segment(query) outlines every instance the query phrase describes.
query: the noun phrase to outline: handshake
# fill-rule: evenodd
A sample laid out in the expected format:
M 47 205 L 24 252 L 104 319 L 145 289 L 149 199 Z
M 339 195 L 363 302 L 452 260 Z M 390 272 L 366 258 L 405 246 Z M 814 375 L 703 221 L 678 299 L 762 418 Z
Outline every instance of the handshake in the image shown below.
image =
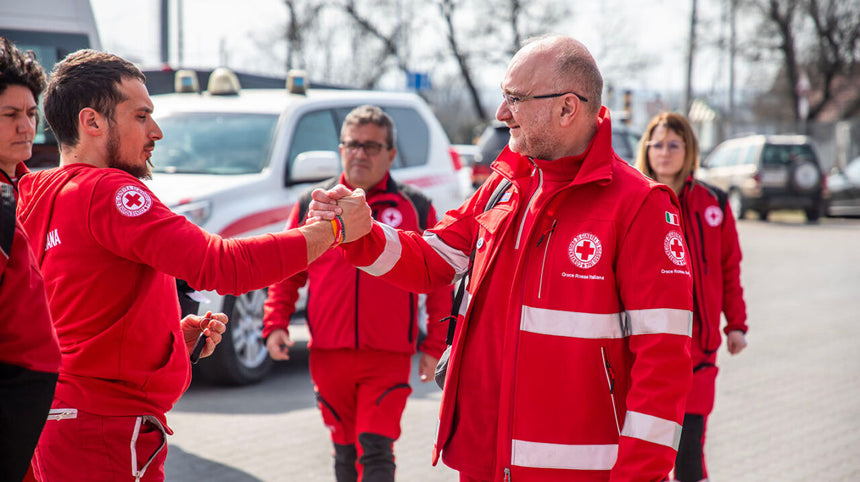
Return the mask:
M 328 191 L 320 189 L 313 190 L 312 200 L 308 208 L 306 225 L 321 221 L 329 222 L 337 219 L 341 223 L 340 227 L 341 231 L 338 241 L 345 243 L 355 241 L 371 231 L 373 220 L 371 214 L 371 210 L 366 201 L 364 189 L 358 188 L 353 191 L 352 191 L 340 183 Z

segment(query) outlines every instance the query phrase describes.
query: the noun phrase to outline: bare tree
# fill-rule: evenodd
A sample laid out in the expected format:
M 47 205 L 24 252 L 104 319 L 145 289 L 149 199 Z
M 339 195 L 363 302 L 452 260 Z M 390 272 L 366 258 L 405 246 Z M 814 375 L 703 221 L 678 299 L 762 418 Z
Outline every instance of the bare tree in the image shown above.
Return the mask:
M 456 0 L 439 0 L 438 5 L 442 15 L 446 28 L 446 33 L 447 41 L 450 51 L 456 62 L 463 81 L 465 83 L 475 111 L 479 119 L 486 120 L 488 116 L 483 106 L 470 69 L 467 58 L 467 54 L 461 48 L 453 22 L 454 13 L 458 3 Z
M 857 14 L 860 9 L 860 0 L 806 0 L 794 1 L 772 0 L 748 0 L 746 6 L 762 15 L 762 24 L 758 34 L 759 41 L 752 42 L 754 56 L 766 55 L 770 52 L 778 52 L 781 63 L 780 76 L 784 80 L 782 88 L 775 89 L 788 97 L 793 118 L 801 120 L 806 117 L 814 120 L 834 98 L 834 86 L 840 75 L 850 75 L 855 71 L 860 53 L 860 18 Z M 800 108 L 801 95 L 806 95 L 798 89 L 808 79 L 810 96 L 815 101 L 809 105 L 808 115 L 804 116 Z

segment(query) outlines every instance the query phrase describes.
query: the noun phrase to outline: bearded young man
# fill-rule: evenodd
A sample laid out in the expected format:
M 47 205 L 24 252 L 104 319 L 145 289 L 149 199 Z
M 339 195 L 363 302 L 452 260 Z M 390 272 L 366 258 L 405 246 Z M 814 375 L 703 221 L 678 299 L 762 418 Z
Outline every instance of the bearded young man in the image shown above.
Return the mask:
M 239 239 L 224 239 L 206 232 L 166 207 L 139 179 L 149 175 L 149 158 L 162 133 L 152 116 L 153 106 L 141 73 L 131 62 L 107 53 L 85 50 L 70 54 L 53 70 L 44 100 L 45 115 L 60 145 L 60 167 L 25 176 L 20 183 L 19 217 L 28 233 L 45 279 L 48 298 L 61 350 L 62 364 L 50 416 L 37 447 L 34 462 L 36 478 L 42 481 L 163 480 L 167 433 L 171 433 L 165 416 L 191 382 L 189 353 L 201 331 L 208 337 L 202 356 L 210 355 L 226 330 L 227 315 L 181 318 L 174 278 L 182 278 L 195 288 L 237 295 L 266 286 L 298 272 L 332 246 L 365 233 L 369 228 L 369 212 L 362 193 L 343 203 L 351 214 L 344 214 L 341 232 L 330 223 L 311 224 L 286 232 Z

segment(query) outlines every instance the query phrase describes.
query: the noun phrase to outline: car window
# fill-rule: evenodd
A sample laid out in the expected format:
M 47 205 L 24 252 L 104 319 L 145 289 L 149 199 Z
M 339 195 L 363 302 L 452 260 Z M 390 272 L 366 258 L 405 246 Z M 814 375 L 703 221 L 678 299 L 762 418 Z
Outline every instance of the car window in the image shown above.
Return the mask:
M 774 166 L 789 165 L 801 162 L 814 162 L 815 158 L 814 152 L 809 144 L 795 145 L 786 145 L 766 144 L 763 149 L 761 158 L 763 166 Z
M 723 167 L 727 165 L 728 161 L 730 161 L 730 154 L 733 149 L 722 146 L 721 147 L 717 147 L 714 151 L 709 157 L 707 161 L 706 166 L 710 168 Z
M 741 165 L 751 165 L 755 164 L 756 155 L 758 148 L 757 146 L 748 146 L 743 153 L 743 157 L 739 159 Z
M 845 170 L 845 174 L 849 179 L 856 180 L 860 180 L 860 158 L 857 158 L 849 163 Z
M 339 152 L 339 123 L 335 118 L 335 114 L 329 109 L 307 112 L 298 121 L 290 143 L 290 147 L 288 155 L 288 165 L 291 166 L 297 156 L 303 152 L 312 151 L 330 151 Z
M 176 173 L 196 173 L 232 175 L 259 172 L 266 167 L 278 116 L 262 114 L 203 113 L 184 113 L 158 117 L 157 121 L 164 134 L 153 153 L 152 160 L 155 172 Z

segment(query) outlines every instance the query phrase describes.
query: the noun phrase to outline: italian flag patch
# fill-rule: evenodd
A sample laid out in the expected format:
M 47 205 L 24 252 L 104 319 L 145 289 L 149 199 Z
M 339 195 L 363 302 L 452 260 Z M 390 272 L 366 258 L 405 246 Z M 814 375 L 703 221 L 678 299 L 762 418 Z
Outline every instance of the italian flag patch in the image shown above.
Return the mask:
M 672 225 L 679 226 L 679 218 L 678 214 L 671 213 L 667 211 L 666 213 L 665 211 L 665 219 L 668 224 Z

